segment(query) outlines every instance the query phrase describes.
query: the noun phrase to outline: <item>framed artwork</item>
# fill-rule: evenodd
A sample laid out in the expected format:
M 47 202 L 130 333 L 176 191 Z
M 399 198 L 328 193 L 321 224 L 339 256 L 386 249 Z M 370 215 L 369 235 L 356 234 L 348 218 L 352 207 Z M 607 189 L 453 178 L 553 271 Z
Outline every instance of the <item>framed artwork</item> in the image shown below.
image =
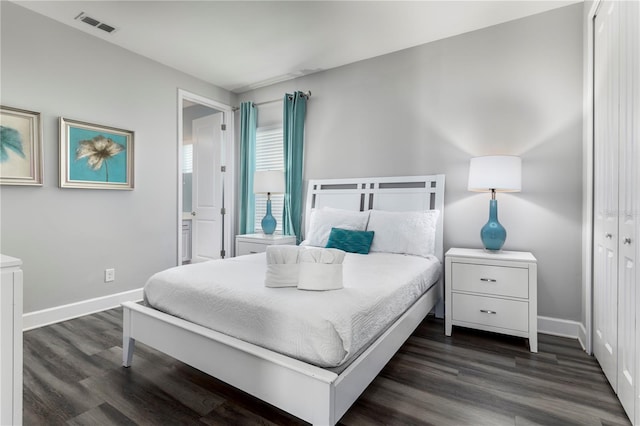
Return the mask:
M 132 190 L 134 186 L 134 132 L 132 131 L 67 119 L 60 117 L 60 188 L 111 189 Z
M 0 105 L 0 185 L 24 185 L 41 186 L 43 173 L 42 136 L 41 118 L 40 113 Z

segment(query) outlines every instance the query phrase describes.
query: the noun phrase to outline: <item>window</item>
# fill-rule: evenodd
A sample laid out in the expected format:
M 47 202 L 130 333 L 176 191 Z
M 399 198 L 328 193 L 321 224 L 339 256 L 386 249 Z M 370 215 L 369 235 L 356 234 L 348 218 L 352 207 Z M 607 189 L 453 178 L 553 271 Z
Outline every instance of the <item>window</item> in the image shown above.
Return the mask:
M 262 127 L 257 129 L 256 134 L 256 171 L 273 170 L 284 170 L 283 141 L 283 129 L 280 127 Z M 282 232 L 282 216 L 284 200 L 284 194 L 271 194 L 272 208 L 272 214 L 277 222 L 276 232 Z M 255 194 L 255 230 L 258 232 L 261 228 L 261 222 L 266 213 L 267 194 Z

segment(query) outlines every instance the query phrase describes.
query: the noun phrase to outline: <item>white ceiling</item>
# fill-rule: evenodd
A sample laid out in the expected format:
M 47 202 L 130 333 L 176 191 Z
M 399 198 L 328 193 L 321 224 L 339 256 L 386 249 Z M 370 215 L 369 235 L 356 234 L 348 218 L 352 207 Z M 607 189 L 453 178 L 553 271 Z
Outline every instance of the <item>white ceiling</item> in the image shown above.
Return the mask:
M 575 3 L 581 0 L 545 1 L 504 0 L 500 1 L 201 1 L 26 1 L 16 0 L 15 3 L 87 33 L 236 93 L 396 51 Z M 110 34 L 75 19 L 82 12 L 117 29 Z

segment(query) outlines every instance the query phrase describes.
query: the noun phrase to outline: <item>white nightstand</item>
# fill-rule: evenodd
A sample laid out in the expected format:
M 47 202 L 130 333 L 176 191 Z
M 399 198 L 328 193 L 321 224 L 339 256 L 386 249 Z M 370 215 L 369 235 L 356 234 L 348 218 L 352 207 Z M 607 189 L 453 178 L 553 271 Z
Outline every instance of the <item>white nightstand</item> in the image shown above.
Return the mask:
M 510 251 L 490 252 L 480 249 L 451 248 L 445 255 L 445 335 L 450 336 L 452 332 L 452 326 L 456 325 L 528 338 L 531 352 L 537 352 L 537 260 L 531 253 Z
M 268 245 L 280 245 L 285 244 L 292 245 L 296 244 L 296 236 L 275 235 L 277 234 L 268 235 L 259 233 L 257 234 L 252 234 L 236 235 L 236 256 L 245 255 L 255 253 L 265 252 Z

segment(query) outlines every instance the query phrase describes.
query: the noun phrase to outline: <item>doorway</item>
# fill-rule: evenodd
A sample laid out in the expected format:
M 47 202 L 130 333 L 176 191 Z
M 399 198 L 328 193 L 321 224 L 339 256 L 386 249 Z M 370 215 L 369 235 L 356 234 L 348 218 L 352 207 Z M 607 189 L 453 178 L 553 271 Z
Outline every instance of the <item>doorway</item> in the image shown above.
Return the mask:
M 233 130 L 233 116 L 231 107 L 186 91 L 179 90 L 178 103 L 178 187 L 177 265 L 222 258 L 231 253 L 231 229 L 233 229 Z

